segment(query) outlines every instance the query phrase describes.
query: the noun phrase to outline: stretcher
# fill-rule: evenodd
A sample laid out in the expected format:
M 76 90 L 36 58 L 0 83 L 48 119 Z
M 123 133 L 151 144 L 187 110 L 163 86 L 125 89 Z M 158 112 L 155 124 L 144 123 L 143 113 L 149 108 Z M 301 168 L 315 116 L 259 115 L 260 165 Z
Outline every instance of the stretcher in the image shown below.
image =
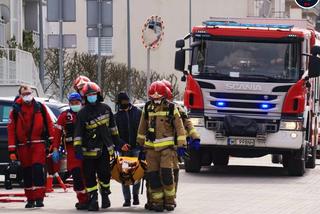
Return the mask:
M 23 193 L 0 193 L 0 203 L 4 203 L 19 202 L 26 202 L 26 200 L 24 199 L 15 199 L 15 198 L 13 199 L 12 197 L 25 197 L 25 194 Z

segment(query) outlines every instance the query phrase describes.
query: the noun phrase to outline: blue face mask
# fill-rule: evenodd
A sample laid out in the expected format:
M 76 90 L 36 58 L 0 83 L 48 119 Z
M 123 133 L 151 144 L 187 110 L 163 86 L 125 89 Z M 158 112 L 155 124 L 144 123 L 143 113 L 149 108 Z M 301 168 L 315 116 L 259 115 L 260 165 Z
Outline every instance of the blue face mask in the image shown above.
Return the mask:
M 80 105 L 70 105 L 71 110 L 74 112 L 79 112 L 80 111 L 82 106 Z
M 87 99 L 89 103 L 95 103 L 97 100 L 97 95 L 89 95 L 91 96 L 87 96 Z

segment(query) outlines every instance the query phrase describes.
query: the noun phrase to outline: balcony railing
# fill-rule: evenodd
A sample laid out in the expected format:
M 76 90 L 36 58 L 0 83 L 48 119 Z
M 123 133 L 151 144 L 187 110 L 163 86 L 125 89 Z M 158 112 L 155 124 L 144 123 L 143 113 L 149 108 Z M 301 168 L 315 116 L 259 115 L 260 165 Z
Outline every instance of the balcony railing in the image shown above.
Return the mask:
M 4 48 L 0 48 L 0 85 L 14 85 L 27 84 L 37 88 L 40 94 L 43 94 L 43 90 L 41 86 L 39 78 L 38 69 L 34 62 L 33 58 L 31 53 L 17 49 Z

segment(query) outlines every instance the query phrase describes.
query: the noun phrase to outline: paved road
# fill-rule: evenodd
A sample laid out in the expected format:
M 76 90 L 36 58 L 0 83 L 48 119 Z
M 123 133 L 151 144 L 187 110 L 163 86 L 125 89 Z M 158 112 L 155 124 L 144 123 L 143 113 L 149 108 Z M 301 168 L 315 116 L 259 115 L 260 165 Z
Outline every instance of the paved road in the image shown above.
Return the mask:
M 257 159 L 243 159 L 233 158 L 229 161 L 231 166 L 220 168 L 210 167 L 203 169 L 200 174 L 188 174 L 181 170 L 181 181 L 179 185 L 178 206 L 174 213 L 217 213 L 221 214 L 246 213 L 250 214 L 257 213 L 297 214 L 320 213 L 320 166 L 313 170 L 308 170 L 304 177 L 288 177 L 287 172 L 278 165 L 271 165 L 270 155 L 266 157 Z M 75 201 L 75 196 L 70 188 L 69 193 L 64 193 L 58 188 L 56 192 L 48 195 L 45 200 L 45 208 L 36 209 L 31 213 L 79 213 L 73 208 Z M 127 208 L 122 208 L 122 198 L 120 184 L 113 182 L 111 199 L 112 201 L 112 208 L 99 212 L 120 213 L 145 213 L 143 205 Z M 8 204 L 0 203 L 0 213 L 21 213 L 25 211 L 23 203 L 10 203 Z M 145 204 L 144 194 L 141 198 L 142 204 Z M 14 191 L 22 191 L 20 188 Z M 5 191 L 1 188 L 1 192 Z

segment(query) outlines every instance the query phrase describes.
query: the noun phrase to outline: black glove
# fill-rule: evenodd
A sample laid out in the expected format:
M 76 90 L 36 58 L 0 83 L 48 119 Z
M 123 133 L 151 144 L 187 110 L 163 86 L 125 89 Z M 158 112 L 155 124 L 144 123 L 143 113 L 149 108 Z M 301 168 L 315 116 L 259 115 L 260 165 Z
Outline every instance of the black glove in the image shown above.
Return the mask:
M 140 152 L 139 153 L 138 160 L 140 160 L 145 161 L 146 159 L 146 155 L 144 150 L 143 147 L 140 147 Z
M 82 147 L 80 146 L 75 146 L 75 155 L 76 159 L 81 160 L 83 159 L 83 154 Z

